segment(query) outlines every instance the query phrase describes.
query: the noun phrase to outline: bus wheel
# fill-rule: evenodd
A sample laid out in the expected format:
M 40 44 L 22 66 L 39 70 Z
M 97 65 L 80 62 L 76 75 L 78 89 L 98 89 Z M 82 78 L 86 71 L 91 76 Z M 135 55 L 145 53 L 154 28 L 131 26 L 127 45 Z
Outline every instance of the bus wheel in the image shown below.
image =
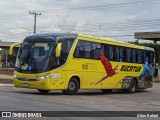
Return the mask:
M 102 89 L 100 90 L 104 93 L 111 93 L 112 91 L 112 89 Z
M 136 88 L 137 88 L 135 79 L 132 79 L 130 83 L 130 88 L 128 89 L 127 90 L 128 93 L 135 93 L 136 92 Z
M 51 90 L 40 90 L 38 89 L 39 92 L 45 94 L 49 92 Z
M 63 93 L 67 95 L 74 95 L 78 92 L 79 88 L 79 83 L 77 79 L 73 77 L 73 79 L 72 77 L 68 85 L 68 89 L 66 90 L 62 90 Z

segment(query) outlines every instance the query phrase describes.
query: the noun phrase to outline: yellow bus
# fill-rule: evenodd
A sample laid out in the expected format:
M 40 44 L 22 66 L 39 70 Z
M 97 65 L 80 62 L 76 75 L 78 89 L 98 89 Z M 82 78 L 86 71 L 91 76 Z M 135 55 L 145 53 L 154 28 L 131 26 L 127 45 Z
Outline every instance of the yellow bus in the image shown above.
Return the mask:
M 99 89 L 103 92 L 110 92 L 113 90 L 121 89 L 128 92 L 133 93 L 138 89 L 142 89 L 151 88 L 153 84 L 152 76 L 153 74 L 153 69 L 152 69 L 154 61 L 154 49 L 152 48 L 141 46 L 136 45 L 111 39 L 112 38 L 96 37 L 82 34 L 72 33 L 54 33 L 50 34 L 38 34 L 29 36 L 24 39 L 18 52 L 15 66 L 14 75 L 14 85 L 15 87 L 36 89 L 42 93 L 47 93 L 51 90 L 62 90 L 64 94 L 73 95 L 77 93 L 79 89 L 87 89 L 91 90 Z M 15 44 L 10 47 L 9 53 L 12 54 L 12 49 L 19 44 Z

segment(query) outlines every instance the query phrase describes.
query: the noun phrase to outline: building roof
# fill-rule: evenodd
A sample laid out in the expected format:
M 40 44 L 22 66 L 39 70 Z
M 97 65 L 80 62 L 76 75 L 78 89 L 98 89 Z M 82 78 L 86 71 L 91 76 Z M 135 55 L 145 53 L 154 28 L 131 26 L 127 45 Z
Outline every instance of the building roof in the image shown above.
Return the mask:
M 160 41 L 160 31 L 156 31 L 158 32 L 136 32 L 134 37 L 136 38 L 134 39 L 140 39 L 149 40 Z
M 13 44 L 17 42 L 10 42 L 4 41 L 0 41 L 0 48 L 8 48 Z

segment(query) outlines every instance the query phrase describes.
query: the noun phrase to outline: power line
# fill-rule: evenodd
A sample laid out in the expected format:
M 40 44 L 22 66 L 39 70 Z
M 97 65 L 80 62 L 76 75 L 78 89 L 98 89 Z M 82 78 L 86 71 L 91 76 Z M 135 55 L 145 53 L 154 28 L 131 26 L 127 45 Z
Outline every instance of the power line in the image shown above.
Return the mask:
M 10 35 L 0 38 L 2 39 L 6 39 L 19 38 L 27 36 L 31 34 L 31 32 L 29 33 L 27 33 L 19 35 Z
M 143 5 L 152 4 L 156 4 L 160 3 L 160 2 L 159 0 L 155 0 L 149 1 L 147 0 L 143 1 L 145 0 L 141 1 L 143 0 L 140 1 L 130 2 L 116 3 L 108 5 L 103 5 L 89 6 L 82 7 L 68 8 L 60 9 L 46 10 L 37 10 L 37 11 L 45 13 L 53 13 L 62 12 L 66 11 L 64 12 L 71 11 L 71 12 L 78 11 L 83 11 L 90 10 L 105 9 L 114 8 L 125 7 L 136 6 Z
M 150 1 L 146 0 L 138 0 L 140 1 L 128 2 L 116 3 L 107 5 L 103 5 L 89 6 L 82 7 L 68 8 L 61 9 L 45 10 L 38 10 L 36 11 L 47 13 L 54 13 L 68 11 L 72 12 L 77 11 L 83 11 L 90 10 L 105 9 L 114 8 L 125 7 L 136 6 L 143 5 L 152 4 L 156 4 L 160 3 L 160 1 L 158 0 L 154 0 Z M 28 16 L 26 15 L 28 14 L 24 15 L 25 12 L 21 12 L 19 13 L 10 14 L 6 15 L 0 16 L 0 19 L 8 19 L 18 17 Z
M 11 14 L 9 14 L 1 16 L 0 15 L 0 20 L 6 19 L 10 19 L 13 18 L 11 19 L 19 17 L 27 16 L 27 14 L 23 12 L 19 13 Z

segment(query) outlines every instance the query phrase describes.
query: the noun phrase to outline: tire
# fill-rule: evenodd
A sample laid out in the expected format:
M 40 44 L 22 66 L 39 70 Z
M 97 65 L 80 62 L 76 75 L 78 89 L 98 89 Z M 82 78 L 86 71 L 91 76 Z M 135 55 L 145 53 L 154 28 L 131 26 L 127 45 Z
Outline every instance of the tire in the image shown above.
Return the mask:
M 130 88 L 128 89 L 127 90 L 128 93 L 135 93 L 136 91 L 137 85 L 136 84 L 136 80 L 134 79 L 132 79 L 130 83 Z
M 40 90 L 38 89 L 39 92 L 45 94 L 49 92 L 51 90 Z
M 104 93 L 111 93 L 112 91 L 112 89 L 102 89 L 100 90 Z
M 77 93 L 79 89 L 79 85 L 80 87 L 78 80 L 77 79 L 73 77 L 74 78 L 71 78 L 70 82 L 69 80 L 68 89 L 66 90 L 62 90 L 63 94 L 69 95 L 73 95 L 77 94 Z

